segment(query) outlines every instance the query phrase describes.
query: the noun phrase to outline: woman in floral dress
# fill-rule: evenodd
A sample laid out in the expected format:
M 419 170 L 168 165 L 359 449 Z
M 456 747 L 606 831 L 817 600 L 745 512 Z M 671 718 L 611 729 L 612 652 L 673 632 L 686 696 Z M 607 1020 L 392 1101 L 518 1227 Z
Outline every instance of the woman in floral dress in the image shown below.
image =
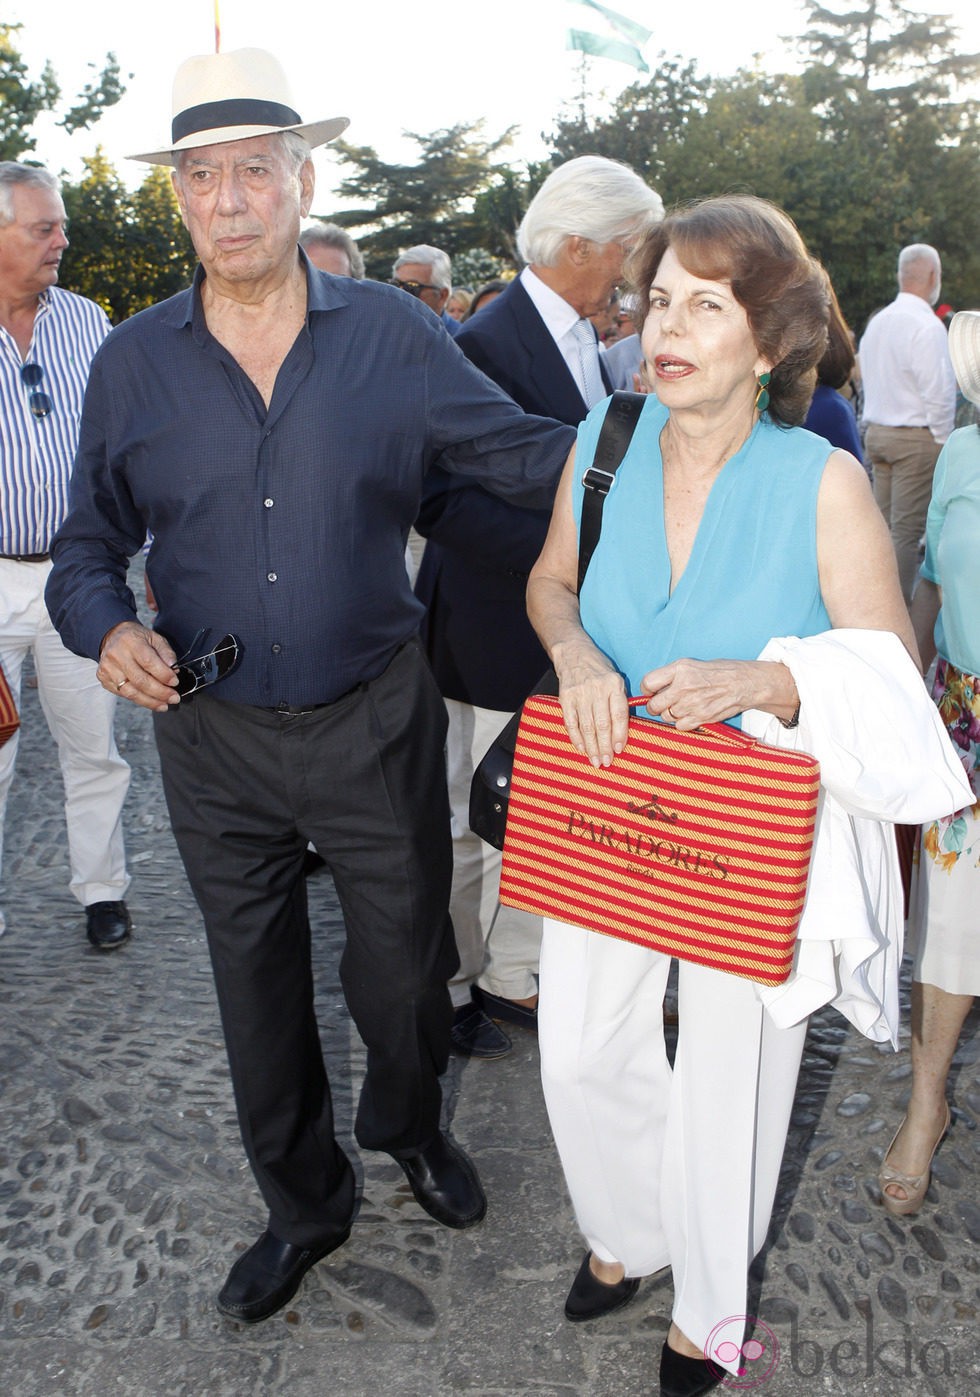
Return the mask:
M 932 693 L 977 797 L 973 805 L 923 827 L 918 872 L 914 885 L 911 923 L 918 931 L 912 990 L 912 1050 L 913 1084 L 908 1111 L 885 1156 L 879 1176 L 883 1205 L 895 1217 L 918 1212 L 929 1186 L 931 1159 L 951 1123 L 946 1094 L 947 1077 L 962 1026 L 980 989 L 980 463 L 980 428 L 976 423 L 953 432 L 937 463 L 927 525 L 925 559 L 911 608 L 923 665 L 938 657 Z M 960 312 L 950 324 L 949 348 L 956 376 L 965 398 L 980 406 L 980 312 Z

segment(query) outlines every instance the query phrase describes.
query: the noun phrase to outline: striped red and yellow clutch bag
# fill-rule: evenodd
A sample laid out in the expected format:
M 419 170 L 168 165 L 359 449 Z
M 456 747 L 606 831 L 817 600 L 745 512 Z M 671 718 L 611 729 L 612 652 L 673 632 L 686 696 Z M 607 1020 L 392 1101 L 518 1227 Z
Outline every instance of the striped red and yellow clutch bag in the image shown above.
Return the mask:
M 811 755 L 767 746 L 724 724 L 710 724 L 694 732 L 681 732 L 664 723 L 631 717 L 627 746 L 609 768 L 595 768 L 570 745 L 557 698 L 541 695 L 526 700 L 515 752 L 500 885 L 500 900 L 507 905 L 575 924 L 768 985 L 783 984 L 791 972 L 797 931 L 805 900 L 819 789 L 819 764 Z
M 2 668 L 0 665 L 0 748 L 17 732 L 20 725 L 20 721 L 17 707 Z

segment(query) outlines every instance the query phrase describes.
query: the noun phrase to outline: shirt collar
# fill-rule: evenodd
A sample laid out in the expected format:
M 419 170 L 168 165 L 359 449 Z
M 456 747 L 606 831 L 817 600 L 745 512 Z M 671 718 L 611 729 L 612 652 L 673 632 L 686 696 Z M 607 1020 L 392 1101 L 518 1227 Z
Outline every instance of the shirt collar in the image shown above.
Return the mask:
M 527 266 L 520 274 L 521 283 L 553 338 L 557 341 L 574 328 L 581 317 L 572 305 L 551 288 Z
M 934 308 L 924 299 L 914 293 L 906 292 L 899 292 L 896 298 L 896 303 L 914 312 L 932 317 L 935 313 Z
M 309 261 L 304 249 L 300 245 L 299 252 L 307 271 L 307 300 L 308 312 L 329 311 L 349 304 L 349 297 L 346 293 L 346 285 L 351 279 L 322 272 Z
M 322 273 L 311 264 L 303 248 L 299 247 L 300 256 L 306 267 L 307 279 L 307 312 L 329 311 L 348 304 L 349 300 L 343 289 L 344 278 Z M 190 287 L 173 298 L 172 309 L 167 317 L 174 326 L 181 327 L 196 324 L 199 310 L 203 321 L 203 310 L 201 306 L 201 289 L 206 275 L 202 265 L 198 264 Z

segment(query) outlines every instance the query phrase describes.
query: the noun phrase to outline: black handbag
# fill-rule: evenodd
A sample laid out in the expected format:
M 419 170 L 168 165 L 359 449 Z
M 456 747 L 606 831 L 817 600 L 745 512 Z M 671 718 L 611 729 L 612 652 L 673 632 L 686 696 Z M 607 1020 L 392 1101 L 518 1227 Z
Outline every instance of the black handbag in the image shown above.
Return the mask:
M 612 396 L 599 436 L 593 461 L 582 477 L 585 490 L 580 531 L 577 588 L 579 593 L 600 537 L 603 505 L 628 448 L 644 405 L 644 395 L 617 390 Z M 470 789 L 469 827 L 478 837 L 499 850 L 503 849 L 515 749 L 521 714 L 518 710 L 499 734 L 475 770 Z M 557 675 L 550 667 L 534 688 L 530 696 L 542 694 L 557 695 L 559 690 Z

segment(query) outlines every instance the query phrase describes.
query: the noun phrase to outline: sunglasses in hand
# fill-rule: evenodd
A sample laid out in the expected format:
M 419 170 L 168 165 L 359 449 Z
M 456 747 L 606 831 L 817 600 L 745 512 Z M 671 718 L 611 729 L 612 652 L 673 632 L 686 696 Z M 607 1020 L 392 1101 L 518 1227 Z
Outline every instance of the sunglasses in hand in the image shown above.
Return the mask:
M 229 632 L 210 651 L 200 652 L 210 632 L 207 628 L 202 628 L 197 634 L 183 657 L 177 660 L 172 667 L 178 678 L 177 693 L 182 697 L 187 697 L 202 688 L 213 684 L 226 677 L 236 668 L 241 656 L 241 646 L 239 640 Z

